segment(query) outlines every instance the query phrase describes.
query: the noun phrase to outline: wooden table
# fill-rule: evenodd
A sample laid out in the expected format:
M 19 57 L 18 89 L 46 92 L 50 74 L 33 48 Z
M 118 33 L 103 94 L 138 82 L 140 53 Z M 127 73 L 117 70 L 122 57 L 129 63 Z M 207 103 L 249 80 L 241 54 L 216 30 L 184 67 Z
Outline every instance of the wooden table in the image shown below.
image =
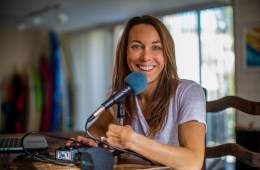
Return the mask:
M 0 170 L 5 169 L 9 169 L 18 170 L 22 169 L 33 170 L 50 170 L 65 169 L 76 170 L 80 170 L 80 165 L 72 167 L 55 165 L 54 164 L 46 163 L 34 160 L 30 158 L 17 159 L 17 156 L 21 155 L 23 153 L 0 153 Z M 116 170 L 129 170 L 140 169 L 159 170 L 170 170 L 170 168 L 161 166 L 144 165 L 138 164 L 125 164 L 120 162 L 120 164 L 115 163 L 113 169 Z M 40 152 L 47 154 L 47 153 L 54 156 L 55 150 L 61 146 L 65 146 L 66 141 L 64 140 L 53 138 L 46 136 L 47 141 L 49 146 L 48 150 Z M 74 137 L 78 135 L 84 135 L 84 132 L 62 132 L 58 133 L 54 134 L 56 135 L 62 136 L 68 138 Z M 14 137 L 18 135 L 23 136 L 20 134 L 14 134 Z M 0 135 L 3 136 L 5 135 Z

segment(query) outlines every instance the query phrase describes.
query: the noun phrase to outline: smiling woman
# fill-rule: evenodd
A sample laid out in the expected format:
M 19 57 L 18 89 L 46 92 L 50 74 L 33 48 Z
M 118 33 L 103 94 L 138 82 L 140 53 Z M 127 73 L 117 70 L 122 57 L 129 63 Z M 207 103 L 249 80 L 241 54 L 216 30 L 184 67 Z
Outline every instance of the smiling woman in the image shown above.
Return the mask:
M 125 107 L 126 115 L 123 126 L 118 123 L 117 116 L 117 111 L 115 107 L 105 110 L 88 129 L 90 137 L 94 136 L 100 138 L 108 144 L 118 148 L 130 150 L 153 162 L 178 169 L 201 169 L 203 164 L 206 126 L 205 125 L 205 104 L 206 104 L 204 92 L 200 85 L 192 81 L 179 79 L 176 66 L 173 40 L 169 32 L 160 20 L 152 16 L 145 15 L 131 18 L 127 23 L 121 36 L 117 48 L 112 83 L 112 94 L 125 86 L 124 81 L 125 77 L 133 72 L 142 72 L 148 78 L 148 84 L 145 90 L 141 93 L 137 95 L 127 96 L 122 103 Z M 81 137 L 76 138 L 92 146 L 97 146 L 97 144 L 93 144 L 93 140 Z M 67 146 L 74 143 L 72 141 L 68 141 Z M 130 159 L 139 159 L 137 158 L 127 157 Z M 128 156 L 123 154 L 124 158 Z

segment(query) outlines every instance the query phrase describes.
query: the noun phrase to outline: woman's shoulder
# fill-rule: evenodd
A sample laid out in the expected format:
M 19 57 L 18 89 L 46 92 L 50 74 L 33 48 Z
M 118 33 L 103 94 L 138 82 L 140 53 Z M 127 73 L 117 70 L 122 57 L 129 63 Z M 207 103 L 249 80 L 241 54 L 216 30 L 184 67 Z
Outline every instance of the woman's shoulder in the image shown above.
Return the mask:
M 187 93 L 187 92 L 195 94 L 193 93 L 199 93 L 203 92 L 203 87 L 202 89 L 201 85 L 196 82 L 192 80 L 184 79 L 180 79 L 177 89 L 177 95 L 180 94 Z
M 201 87 L 198 83 L 192 80 L 184 79 L 180 79 L 179 81 L 178 88 L 181 88 L 179 87 L 183 88 L 191 86 L 197 86 Z

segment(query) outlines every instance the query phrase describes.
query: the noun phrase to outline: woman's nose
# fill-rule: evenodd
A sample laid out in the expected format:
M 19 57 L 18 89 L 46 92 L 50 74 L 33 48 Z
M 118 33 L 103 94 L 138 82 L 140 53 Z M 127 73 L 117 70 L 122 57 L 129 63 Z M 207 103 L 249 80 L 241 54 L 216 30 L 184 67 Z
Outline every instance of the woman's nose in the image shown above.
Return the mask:
M 149 61 L 151 58 L 151 53 L 149 49 L 145 49 L 142 54 L 141 59 L 144 61 Z

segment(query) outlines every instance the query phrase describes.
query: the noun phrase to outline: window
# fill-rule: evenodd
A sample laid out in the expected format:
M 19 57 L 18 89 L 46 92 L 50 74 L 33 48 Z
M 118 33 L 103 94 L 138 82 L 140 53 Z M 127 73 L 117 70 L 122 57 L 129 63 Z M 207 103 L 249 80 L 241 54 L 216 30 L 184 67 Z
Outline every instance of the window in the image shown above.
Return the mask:
M 180 78 L 193 80 L 201 84 L 205 88 L 207 89 L 207 100 L 214 100 L 227 95 L 234 95 L 235 90 L 234 87 L 234 67 L 233 34 L 233 20 L 232 9 L 229 5 L 225 7 L 221 7 L 203 10 L 185 12 L 162 17 L 163 21 L 170 31 L 175 42 L 176 60 Z M 226 142 L 233 142 L 235 139 L 234 131 L 235 121 L 234 110 L 227 110 L 215 115 L 207 114 L 207 145 L 211 146 Z M 223 161 L 228 162 L 230 157 L 228 158 Z
M 172 36 L 175 43 L 175 48 L 176 60 L 178 71 L 180 78 L 190 79 L 200 83 L 200 70 L 199 47 L 197 18 L 197 14 L 196 10 L 191 12 L 187 12 L 163 17 L 163 21 L 164 23 L 171 33 Z

